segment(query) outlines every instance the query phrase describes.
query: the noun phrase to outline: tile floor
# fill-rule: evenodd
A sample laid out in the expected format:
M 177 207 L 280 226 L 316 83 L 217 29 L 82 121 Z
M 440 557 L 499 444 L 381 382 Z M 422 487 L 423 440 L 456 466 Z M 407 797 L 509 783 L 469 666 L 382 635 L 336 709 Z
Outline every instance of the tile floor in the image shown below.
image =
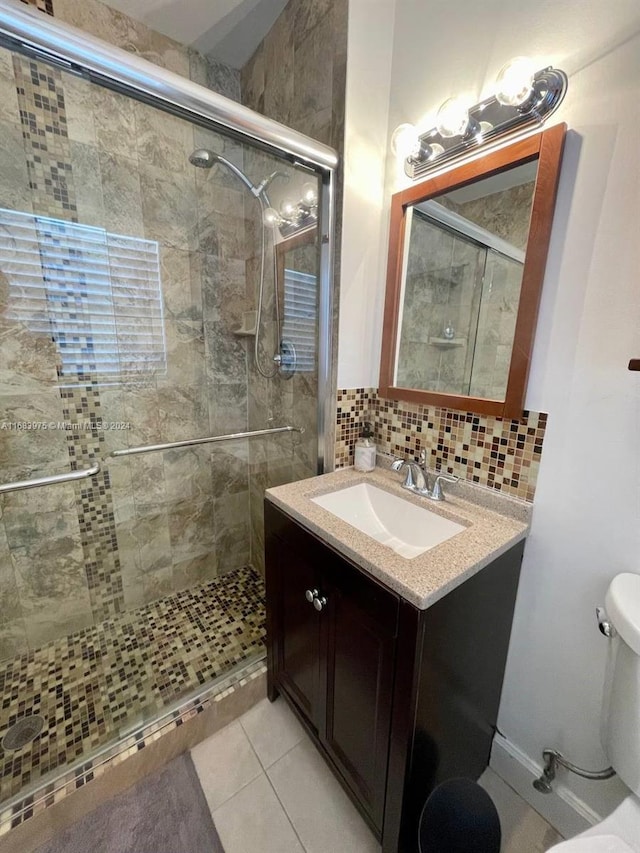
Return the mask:
M 245 853 L 252 850 L 274 853 L 381 853 L 379 845 L 287 706 L 281 698 L 274 705 L 264 699 L 240 718 L 193 749 L 192 756 L 217 829 L 226 853 Z M 503 829 L 503 853 L 535 853 L 546 850 L 562 839 L 554 830 L 491 770 L 487 770 L 480 781 L 496 802 Z
M 541 853 L 564 840 L 552 827 L 491 769 L 487 768 L 479 781 L 492 798 L 498 810 L 502 829 L 502 853 Z

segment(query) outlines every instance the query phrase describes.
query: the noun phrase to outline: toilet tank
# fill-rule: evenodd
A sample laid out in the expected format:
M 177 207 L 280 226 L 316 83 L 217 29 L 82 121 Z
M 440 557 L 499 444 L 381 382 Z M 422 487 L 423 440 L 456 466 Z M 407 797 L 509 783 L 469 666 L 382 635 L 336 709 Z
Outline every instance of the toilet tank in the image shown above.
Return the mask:
M 609 620 L 615 629 L 615 635 L 610 639 L 605 678 L 601 736 L 604 749 L 612 765 L 622 780 L 635 794 L 640 796 L 640 574 L 624 573 L 613 578 L 606 596 L 605 606 Z

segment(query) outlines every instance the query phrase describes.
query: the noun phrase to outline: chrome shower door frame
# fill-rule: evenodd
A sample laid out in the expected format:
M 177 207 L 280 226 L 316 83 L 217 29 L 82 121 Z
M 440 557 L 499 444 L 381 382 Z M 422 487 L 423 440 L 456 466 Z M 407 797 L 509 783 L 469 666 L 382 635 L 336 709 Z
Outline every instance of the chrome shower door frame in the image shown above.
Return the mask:
M 335 188 L 338 154 L 334 149 L 191 81 L 124 50 L 110 45 L 78 29 L 62 23 L 16 0 L 0 0 L 0 44 L 54 64 L 71 73 L 76 73 L 93 82 L 113 89 L 272 153 L 319 175 L 321 184 L 319 226 L 320 260 L 318 322 L 318 471 L 333 470 L 333 456 L 327 446 L 327 437 L 332 435 L 334 415 L 330 402 L 334 396 L 332 385 L 333 268 L 335 252 Z

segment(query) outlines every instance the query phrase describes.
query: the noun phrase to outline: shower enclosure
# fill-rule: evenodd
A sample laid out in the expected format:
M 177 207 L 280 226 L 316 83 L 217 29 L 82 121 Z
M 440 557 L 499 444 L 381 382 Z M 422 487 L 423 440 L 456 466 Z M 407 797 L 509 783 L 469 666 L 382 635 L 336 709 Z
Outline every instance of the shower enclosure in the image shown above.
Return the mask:
M 177 77 L 50 22 L 0 9 L 0 91 L 0 502 L 0 803 L 14 803 L 184 701 L 263 657 L 262 504 L 265 487 L 312 475 L 322 469 L 330 335 L 331 194 L 334 152 Z
M 486 244 L 425 215 L 419 209 L 412 212 L 410 247 L 407 254 L 397 382 L 405 387 L 503 400 L 506 390 L 522 280 L 523 252 L 504 241 L 504 251 L 499 251 Z

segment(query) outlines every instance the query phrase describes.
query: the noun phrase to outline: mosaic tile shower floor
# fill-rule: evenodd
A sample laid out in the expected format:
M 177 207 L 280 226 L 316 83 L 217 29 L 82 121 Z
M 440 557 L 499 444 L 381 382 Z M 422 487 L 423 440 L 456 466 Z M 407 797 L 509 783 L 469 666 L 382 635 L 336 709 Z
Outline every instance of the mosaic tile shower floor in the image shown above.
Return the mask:
M 185 590 L 12 659 L 0 662 L 0 735 L 24 715 L 39 714 L 45 718 L 44 730 L 35 740 L 17 752 L 0 751 L 0 802 L 42 781 L 44 777 L 114 741 L 133 726 L 156 715 L 171 704 L 260 652 L 264 647 L 264 582 L 252 568 L 242 568 L 204 585 Z

